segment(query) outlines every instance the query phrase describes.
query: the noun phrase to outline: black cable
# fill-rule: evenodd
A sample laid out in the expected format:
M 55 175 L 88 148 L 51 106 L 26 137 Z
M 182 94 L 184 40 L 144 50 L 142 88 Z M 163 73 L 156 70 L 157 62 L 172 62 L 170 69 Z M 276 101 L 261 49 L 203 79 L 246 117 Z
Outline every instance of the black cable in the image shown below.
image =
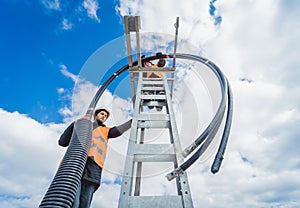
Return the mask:
M 226 99 L 231 105 L 228 104 L 227 114 L 226 119 L 225 125 L 221 142 L 218 152 L 216 156 L 215 161 L 212 167 L 212 171 L 217 172 L 221 164 L 226 145 L 228 140 L 232 119 L 232 101 L 231 90 L 228 86 L 227 80 L 219 68 L 215 64 L 210 61 L 199 56 L 186 54 L 178 54 L 177 57 L 201 62 L 210 68 L 215 74 L 217 76 L 220 83 L 222 95 L 221 102 L 219 106 L 216 114 L 208 126 L 205 130 L 189 147 L 185 149 L 183 153 L 187 155 L 198 147 L 200 148 L 186 161 L 177 168 L 170 173 L 166 175 L 167 179 L 171 180 L 176 177 L 182 172 L 189 168 L 203 153 L 214 139 L 215 135 L 219 128 L 226 108 Z
M 210 123 L 201 135 L 190 145 L 182 152 L 183 156 L 185 157 L 187 156 L 197 148 L 207 137 L 209 133 L 209 130 L 213 128 L 215 126 L 219 119 L 222 119 L 221 112 L 225 110 L 226 104 L 227 84 L 225 77 L 224 76 L 218 67 L 208 60 L 198 56 L 186 54 L 178 54 L 179 59 L 180 58 L 184 57 L 187 59 L 197 61 L 202 63 L 209 67 L 214 73 L 218 79 L 220 83 L 221 91 L 221 101 L 217 111 L 215 115 Z
M 83 170 L 86 162 L 88 149 L 92 130 L 92 124 L 90 120 L 84 119 L 78 119 L 75 124 L 70 143 L 62 162 L 39 207 L 71 207 L 74 200 L 77 189 L 81 179 Z M 195 162 L 206 149 L 214 137 L 219 127 L 222 120 L 225 108 L 224 99 L 224 94 L 227 94 L 227 89 L 229 88 L 229 95 L 228 99 L 229 112 L 227 112 L 227 117 L 222 140 L 213 167 L 214 171 L 219 169 L 227 143 L 230 130 L 230 126 L 232 119 L 232 107 L 231 90 L 227 85 L 226 80 L 218 67 L 208 60 L 198 56 L 187 54 L 177 54 L 176 58 L 180 58 L 197 61 L 205 64 L 216 74 L 221 84 L 222 99 L 216 114 L 206 129 L 194 142 L 197 147 L 207 138 L 207 139 L 203 144 L 190 159 L 188 163 L 182 164 L 177 171 L 178 172 L 185 170 Z M 94 96 L 87 110 L 86 114 L 91 119 L 92 116 L 97 103 L 105 90 L 113 80 L 128 69 L 129 65 L 127 64 L 118 70 L 104 82 L 104 83 L 98 90 Z M 142 61 L 149 61 L 157 59 L 162 57 L 151 56 L 146 58 L 142 58 Z M 173 58 L 172 54 L 169 55 L 163 54 L 162 58 Z M 133 66 L 137 65 L 137 61 L 134 61 Z
M 228 85 L 228 107 L 227 112 L 226 123 L 222 138 L 218 151 L 216 155 L 213 163 L 211 167 L 211 171 L 212 173 L 216 173 L 218 172 L 224 157 L 224 153 L 227 145 L 229 133 L 230 133 L 231 126 L 233 115 L 233 99 L 232 90 L 229 84 Z

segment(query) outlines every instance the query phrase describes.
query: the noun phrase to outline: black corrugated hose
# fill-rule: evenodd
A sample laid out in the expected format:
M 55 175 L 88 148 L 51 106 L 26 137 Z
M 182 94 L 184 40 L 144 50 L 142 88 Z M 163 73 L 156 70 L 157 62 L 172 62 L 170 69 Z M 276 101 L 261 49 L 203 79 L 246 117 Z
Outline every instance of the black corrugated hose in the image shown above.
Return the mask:
M 97 103 L 105 90 L 108 86 L 118 75 L 122 73 L 128 69 L 128 65 L 126 65 L 113 74 L 110 78 L 106 80 L 104 84 L 99 88 L 91 102 L 89 107 L 86 113 L 90 119 L 80 119 L 75 122 L 74 128 L 69 146 L 52 182 L 49 187 L 39 207 L 42 208 L 53 208 L 57 207 L 64 208 L 70 208 L 72 205 L 75 198 L 77 189 L 82 176 L 83 170 L 85 166 L 87 158 L 87 154 L 90 142 L 92 131 L 92 123 L 90 120 L 92 116 Z

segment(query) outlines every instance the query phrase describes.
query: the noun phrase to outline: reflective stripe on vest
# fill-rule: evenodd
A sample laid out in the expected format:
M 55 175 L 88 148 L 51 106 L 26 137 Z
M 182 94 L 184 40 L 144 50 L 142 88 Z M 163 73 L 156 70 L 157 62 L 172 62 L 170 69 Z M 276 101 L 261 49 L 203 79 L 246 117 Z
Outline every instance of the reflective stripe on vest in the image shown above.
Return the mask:
M 91 157 L 97 164 L 99 166 L 102 168 L 104 167 L 104 162 L 106 154 L 108 138 L 108 133 L 110 128 L 108 127 L 99 126 L 92 131 L 92 137 L 89 150 L 88 153 L 88 157 Z

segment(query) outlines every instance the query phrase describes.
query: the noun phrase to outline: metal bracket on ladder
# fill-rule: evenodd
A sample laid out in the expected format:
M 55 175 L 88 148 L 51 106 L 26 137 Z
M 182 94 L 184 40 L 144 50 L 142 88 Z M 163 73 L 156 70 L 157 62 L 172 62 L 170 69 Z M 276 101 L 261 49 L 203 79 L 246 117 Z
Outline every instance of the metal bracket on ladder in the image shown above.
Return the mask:
M 124 16 L 124 23 L 126 38 L 126 42 L 128 57 L 128 62 L 130 70 L 130 76 L 132 93 L 133 97 L 136 93 L 135 92 L 136 86 L 134 86 L 134 77 L 138 76 L 137 75 L 137 73 L 131 71 L 135 69 L 140 69 L 142 64 L 141 65 L 140 46 L 140 36 L 139 32 L 140 26 L 140 17 L 138 16 Z M 135 32 L 136 34 L 136 38 L 135 36 L 136 42 L 136 52 L 138 63 L 138 65 L 134 67 L 133 66 L 133 57 L 131 39 L 131 32 Z M 135 100 L 134 96 L 132 99 Z

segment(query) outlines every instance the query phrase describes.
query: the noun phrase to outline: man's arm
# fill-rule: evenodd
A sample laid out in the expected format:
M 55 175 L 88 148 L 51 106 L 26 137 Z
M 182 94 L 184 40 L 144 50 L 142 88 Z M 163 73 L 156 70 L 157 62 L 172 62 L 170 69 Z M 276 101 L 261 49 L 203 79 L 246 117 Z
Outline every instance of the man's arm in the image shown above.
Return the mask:
M 113 127 L 109 130 L 108 137 L 109 138 L 115 138 L 121 135 L 125 132 L 131 127 L 132 119 L 130 119 L 130 120 L 118 126 Z
M 62 134 L 58 142 L 59 145 L 64 147 L 68 146 L 73 132 L 74 127 L 74 123 L 76 122 L 72 122 L 65 130 Z
M 157 72 L 148 72 L 147 77 L 148 78 L 162 78 L 162 74 Z

